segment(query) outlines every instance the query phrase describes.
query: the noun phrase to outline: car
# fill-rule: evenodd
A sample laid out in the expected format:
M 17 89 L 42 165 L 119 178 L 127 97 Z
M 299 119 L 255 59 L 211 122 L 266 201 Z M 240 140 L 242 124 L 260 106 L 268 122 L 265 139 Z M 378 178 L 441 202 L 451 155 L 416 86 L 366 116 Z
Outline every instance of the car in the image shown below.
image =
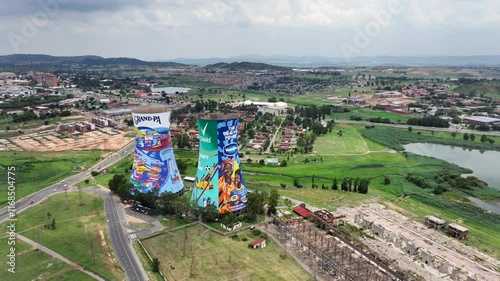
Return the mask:
M 111 220 L 107 220 L 107 223 L 111 222 L 109 221 Z
M 30 201 L 29 205 L 30 204 L 33 204 L 34 202 L 35 201 Z

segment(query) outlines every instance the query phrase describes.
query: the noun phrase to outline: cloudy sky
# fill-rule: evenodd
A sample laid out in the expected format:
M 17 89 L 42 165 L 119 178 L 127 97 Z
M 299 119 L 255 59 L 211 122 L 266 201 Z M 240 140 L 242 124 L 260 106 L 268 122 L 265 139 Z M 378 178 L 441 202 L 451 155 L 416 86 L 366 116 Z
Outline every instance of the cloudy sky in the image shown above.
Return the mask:
M 22 0 L 0 0 L 0 55 L 16 53 L 39 53 L 55 55 L 80 55 L 93 54 L 108 57 L 133 57 L 146 60 L 161 60 L 179 58 L 227 57 L 245 55 L 265 55 L 324 56 L 337 57 L 383 55 L 500 55 L 500 1 L 494 0 Z

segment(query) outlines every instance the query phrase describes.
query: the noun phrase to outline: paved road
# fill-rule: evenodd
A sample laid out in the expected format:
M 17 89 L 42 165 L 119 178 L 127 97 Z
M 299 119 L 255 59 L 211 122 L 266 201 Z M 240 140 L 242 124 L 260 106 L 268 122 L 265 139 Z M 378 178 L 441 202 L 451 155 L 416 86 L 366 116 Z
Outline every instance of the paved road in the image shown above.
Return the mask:
M 119 203 L 114 200 L 107 190 L 99 189 L 87 188 L 82 191 L 91 192 L 95 192 L 104 197 L 104 206 L 109 228 L 112 245 L 121 266 L 125 271 L 126 275 L 129 280 L 147 280 L 146 274 L 133 249 L 130 241 L 124 233 L 122 228 L 123 214 L 121 214 L 122 219 L 120 221 L 120 212 L 123 212 Z M 63 189 L 80 182 L 89 176 L 92 170 L 101 170 L 112 165 L 120 160 L 130 153 L 136 143 L 132 142 L 87 170 L 78 174 L 71 176 L 60 182 L 54 184 L 28 196 L 16 202 L 16 213 L 20 213 L 25 210 L 37 204 L 45 198 L 59 192 L 64 192 Z M 0 224 L 4 222 L 9 218 L 8 207 L 5 207 L 0 210 Z M 76 191 L 74 188 L 68 191 Z
M 104 281 L 106 280 L 96 274 L 85 269 L 81 266 L 75 263 L 56 252 L 53 251 L 19 234 L 15 235 L 21 240 L 32 245 L 33 246 L 44 252 L 45 252 L 55 258 L 59 259 L 73 267 L 73 268 L 81 271 L 97 280 Z
M 147 278 L 135 252 L 132 247 L 132 242 L 125 234 L 122 227 L 120 218 L 118 213 L 123 212 L 123 208 L 119 204 L 119 199 L 108 193 L 108 194 L 104 196 L 104 206 L 108 223 L 111 242 L 117 258 L 120 264 L 125 271 L 128 280 L 135 281 L 147 280 Z

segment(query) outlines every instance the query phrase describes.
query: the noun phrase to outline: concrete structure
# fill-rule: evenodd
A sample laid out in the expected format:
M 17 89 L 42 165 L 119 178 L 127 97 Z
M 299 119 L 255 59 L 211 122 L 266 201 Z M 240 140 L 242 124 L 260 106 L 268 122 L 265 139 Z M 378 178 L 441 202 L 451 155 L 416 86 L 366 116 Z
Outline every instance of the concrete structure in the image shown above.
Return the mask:
M 428 227 L 430 227 L 439 230 L 445 227 L 446 225 L 446 221 L 442 219 L 429 215 L 427 216 L 425 216 L 424 224 Z
M 132 112 L 133 116 L 134 127 L 136 134 L 136 143 L 134 159 L 130 181 L 134 186 L 134 192 L 146 193 L 151 191 L 155 191 L 159 193 L 169 192 L 182 194 L 184 190 L 184 184 L 177 166 L 173 151 L 170 133 L 170 111 L 163 107 L 149 107 L 147 108 L 137 109 Z
M 313 212 L 310 217 L 315 223 L 319 225 L 320 228 L 325 229 L 329 229 L 333 226 L 343 225 L 344 224 L 344 220 L 343 219 L 347 216 L 343 215 L 335 215 L 330 212 L 326 210 L 320 210 Z
M 231 212 L 238 212 L 246 208 L 247 196 L 247 191 L 242 172 L 239 156 L 238 134 L 239 118 L 238 114 L 230 114 L 214 113 L 201 117 L 198 121 L 199 149 L 199 157 L 196 178 L 196 182 L 193 187 L 191 201 L 199 206 L 204 207 L 211 205 L 215 205 L 221 214 Z
M 263 108 L 269 110 L 277 110 L 277 111 L 281 110 L 285 110 L 288 108 L 288 104 L 284 102 L 259 102 L 248 100 L 245 101 L 238 104 L 239 105 L 254 105 L 260 108 Z
M 92 123 L 102 127 L 114 126 L 118 125 L 117 124 L 114 120 L 102 117 L 92 117 L 91 120 Z
M 466 237 L 469 231 L 468 229 L 464 227 L 454 223 L 452 223 L 448 225 L 448 233 L 452 236 L 456 238 L 462 239 L 466 239 Z
M 56 127 L 56 131 L 59 132 L 67 132 L 65 131 L 72 133 L 78 132 L 83 133 L 90 131 L 92 131 L 96 129 L 95 124 L 93 124 L 89 122 L 72 122 L 74 123 L 60 124 Z

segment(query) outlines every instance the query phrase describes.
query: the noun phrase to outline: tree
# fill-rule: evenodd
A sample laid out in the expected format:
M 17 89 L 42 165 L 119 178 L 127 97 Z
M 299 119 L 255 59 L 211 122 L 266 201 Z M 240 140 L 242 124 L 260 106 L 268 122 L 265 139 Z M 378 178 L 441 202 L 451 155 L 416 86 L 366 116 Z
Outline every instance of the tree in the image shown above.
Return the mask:
M 333 181 L 332 186 L 332 190 L 338 190 L 338 182 L 336 178 L 334 178 Z
M 268 204 L 267 215 L 272 215 L 277 213 L 276 206 L 277 208 L 279 197 L 279 193 L 277 189 L 272 189 L 270 193 Z
M 475 136 L 472 132 L 469 136 L 470 141 L 474 141 L 475 140 Z
M 467 141 L 468 139 L 469 141 L 469 134 L 468 133 L 464 133 L 463 138 L 463 140 Z
M 188 167 L 187 161 L 182 159 L 177 159 L 176 161 L 179 172 L 183 174 L 185 173 Z
M 412 130 L 412 127 L 408 127 L 408 130 L 411 134 Z
M 341 186 L 341 190 L 343 191 L 347 191 L 348 189 L 348 184 L 349 180 L 346 176 L 342 181 Z
M 260 159 L 259 162 L 260 165 L 264 165 L 265 163 L 266 162 L 262 159 Z
M 283 167 L 287 167 L 287 161 L 286 160 L 282 160 L 280 166 Z
M 160 260 L 157 258 L 153 258 L 152 263 L 152 271 L 155 272 L 159 272 L 159 270 Z
M 488 139 L 486 135 L 483 134 L 481 137 L 480 141 L 483 143 L 487 142 L 487 138 Z
M 53 218 L 51 224 L 51 229 L 54 230 L 56 229 L 56 222 L 55 218 Z
M 298 178 L 294 178 L 293 181 L 293 185 L 298 188 L 302 188 L 303 187 L 300 183 Z
M 248 193 L 247 195 L 248 199 L 247 203 L 246 212 L 256 216 L 256 215 L 263 214 L 264 212 L 264 207 L 266 200 L 267 196 L 265 192 L 261 192 L 255 191 L 257 192 Z
M 457 135 L 457 133 L 456 132 L 452 132 L 451 135 L 453 139 L 455 139 Z

